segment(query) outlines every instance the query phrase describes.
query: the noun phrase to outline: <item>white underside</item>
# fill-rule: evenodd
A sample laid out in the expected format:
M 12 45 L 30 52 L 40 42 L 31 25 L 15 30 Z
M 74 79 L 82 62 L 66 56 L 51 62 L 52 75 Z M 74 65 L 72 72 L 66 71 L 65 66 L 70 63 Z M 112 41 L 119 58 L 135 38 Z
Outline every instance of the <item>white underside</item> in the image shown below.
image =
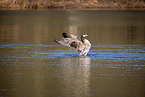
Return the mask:
M 86 39 L 84 41 L 85 47 L 81 53 L 78 55 L 82 56 L 86 56 L 88 53 L 91 47 L 91 43 Z

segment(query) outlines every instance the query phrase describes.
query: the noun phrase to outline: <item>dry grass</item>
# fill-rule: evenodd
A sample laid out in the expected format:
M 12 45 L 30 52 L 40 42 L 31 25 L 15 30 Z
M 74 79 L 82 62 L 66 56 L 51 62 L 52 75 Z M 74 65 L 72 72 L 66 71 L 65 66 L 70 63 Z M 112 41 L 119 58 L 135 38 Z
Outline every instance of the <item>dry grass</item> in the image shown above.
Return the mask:
M 145 0 L 0 0 L 0 7 L 3 8 L 123 8 L 121 9 L 126 8 L 145 8 Z

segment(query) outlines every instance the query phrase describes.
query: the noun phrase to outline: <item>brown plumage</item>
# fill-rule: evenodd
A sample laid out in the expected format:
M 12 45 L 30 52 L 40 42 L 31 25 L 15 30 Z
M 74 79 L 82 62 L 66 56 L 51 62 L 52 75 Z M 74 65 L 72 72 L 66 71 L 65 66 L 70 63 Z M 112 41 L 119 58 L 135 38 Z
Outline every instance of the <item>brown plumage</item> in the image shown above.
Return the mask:
M 55 42 L 64 46 L 75 48 L 78 52 L 81 52 L 80 55 L 87 55 L 87 52 L 88 54 L 90 47 L 91 49 L 91 43 L 86 39 L 83 38 L 89 35 L 85 34 L 80 37 L 78 37 L 74 35 L 66 33 L 62 33 L 62 36 L 64 37 L 60 38 L 55 38 L 54 40 Z

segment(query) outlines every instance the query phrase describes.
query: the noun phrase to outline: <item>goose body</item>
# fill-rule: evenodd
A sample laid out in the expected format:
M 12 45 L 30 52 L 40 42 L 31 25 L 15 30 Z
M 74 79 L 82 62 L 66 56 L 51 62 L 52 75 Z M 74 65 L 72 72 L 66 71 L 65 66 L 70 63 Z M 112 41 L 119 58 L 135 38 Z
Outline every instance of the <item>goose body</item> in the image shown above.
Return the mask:
M 62 36 L 64 37 L 60 38 L 55 38 L 54 40 L 55 42 L 64 46 L 65 46 L 74 48 L 79 52 L 81 53 L 78 55 L 82 56 L 86 56 L 88 53 L 91 47 L 91 44 L 87 39 L 83 38 L 89 35 L 85 34 L 80 37 L 70 34 L 66 33 L 62 33 Z

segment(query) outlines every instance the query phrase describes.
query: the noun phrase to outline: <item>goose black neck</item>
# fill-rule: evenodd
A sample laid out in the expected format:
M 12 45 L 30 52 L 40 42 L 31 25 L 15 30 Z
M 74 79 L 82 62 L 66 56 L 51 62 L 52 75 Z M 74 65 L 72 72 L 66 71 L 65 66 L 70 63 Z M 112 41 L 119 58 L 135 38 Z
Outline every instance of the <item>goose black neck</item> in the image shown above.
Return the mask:
M 84 38 L 82 34 L 81 39 L 81 40 L 84 44 Z

